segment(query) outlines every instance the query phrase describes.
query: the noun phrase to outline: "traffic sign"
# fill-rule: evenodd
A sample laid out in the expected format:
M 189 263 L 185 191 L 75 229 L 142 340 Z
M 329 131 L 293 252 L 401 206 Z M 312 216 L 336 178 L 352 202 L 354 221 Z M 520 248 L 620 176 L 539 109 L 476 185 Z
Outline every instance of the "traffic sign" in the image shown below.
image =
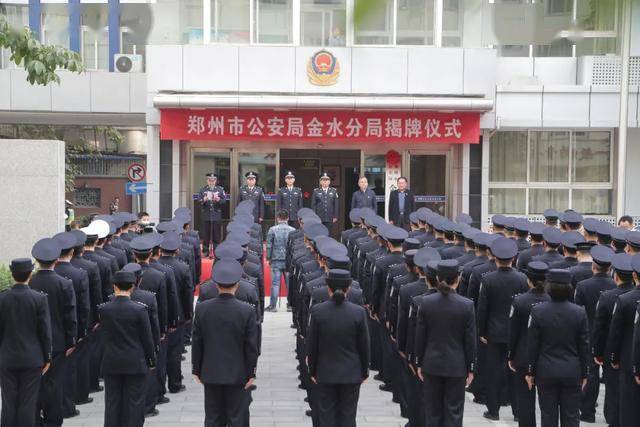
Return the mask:
M 146 193 L 147 191 L 147 183 L 145 182 L 130 182 L 125 184 L 125 190 L 127 195 L 132 195 Z
M 140 182 L 144 180 L 146 176 L 146 169 L 142 164 L 138 163 L 132 163 L 128 168 L 127 173 L 128 179 L 133 182 Z

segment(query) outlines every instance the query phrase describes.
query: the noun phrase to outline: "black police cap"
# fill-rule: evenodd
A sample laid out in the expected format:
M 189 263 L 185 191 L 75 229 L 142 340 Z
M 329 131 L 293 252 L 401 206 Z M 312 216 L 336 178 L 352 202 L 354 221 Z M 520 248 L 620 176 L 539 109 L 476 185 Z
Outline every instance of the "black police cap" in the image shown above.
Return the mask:
M 329 287 L 339 289 L 346 289 L 351 285 L 352 281 L 349 271 L 342 269 L 330 269 L 327 273 L 326 278 L 326 282 Z
M 633 257 L 625 253 L 621 253 L 617 254 L 614 254 L 611 261 L 611 264 L 615 271 L 628 274 L 634 271 L 633 261 Z
M 475 235 L 473 239 L 474 243 L 478 248 L 482 249 L 486 249 L 490 247 L 493 241 L 499 237 L 499 235 L 480 232 Z
M 626 236 L 626 240 L 628 245 L 633 247 L 636 248 L 640 248 L 640 231 L 634 231 L 629 231 Z
M 178 207 L 174 212 L 174 216 L 183 215 L 192 215 L 192 210 L 186 207 Z
M 61 248 L 61 250 L 65 251 L 73 248 L 77 246 L 77 239 L 75 235 L 70 232 L 61 232 L 53 236 L 53 239 L 57 241 Z
M 607 266 L 611 264 L 613 257 L 615 253 L 610 247 L 603 245 L 597 245 L 592 247 L 590 251 L 591 256 L 594 262 L 598 264 L 603 266 Z
M 392 244 L 397 245 L 402 243 L 408 236 L 408 232 L 403 228 L 392 225 L 384 228 L 384 232 L 381 235 L 384 239 Z
M 361 207 L 363 208 L 359 208 L 360 214 L 360 218 L 363 220 L 367 218 L 368 217 L 377 215 L 376 211 L 368 207 Z
M 409 219 L 412 224 L 417 225 L 418 225 L 420 220 L 419 219 L 418 212 L 414 212 L 416 211 L 409 213 Z
M 333 254 L 327 257 L 326 264 L 329 269 L 340 269 L 349 270 L 351 267 L 351 261 L 346 254 Z
M 418 239 L 409 237 L 411 238 L 409 238 L 405 239 L 403 243 L 403 248 L 405 251 L 413 249 L 419 249 L 422 245 L 420 241 Z
M 588 241 L 584 240 L 586 241 L 578 242 L 574 245 L 578 251 L 582 252 L 586 251 L 590 251 L 592 247 L 593 247 L 598 244 L 597 243 L 592 241 Z
M 600 221 L 596 232 L 599 239 L 610 241 L 613 228 L 613 227 L 610 223 L 602 221 Z
M 426 267 L 421 267 L 424 272 L 426 277 L 433 280 L 437 280 L 437 275 L 438 265 L 440 261 L 441 260 L 430 260 L 429 262 L 428 260 Z
M 343 245 L 339 243 L 332 239 L 328 242 L 319 246 L 318 249 L 319 252 L 322 257 L 325 258 L 329 257 L 335 254 L 342 255 L 346 255 L 348 252 L 347 248 Z
M 563 269 L 550 269 L 547 274 L 547 281 L 556 283 L 565 284 L 571 284 L 572 276 L 569 270 Z
M 76 243 L 75 247 L 80 247 L 84 246 L 87 239 L 87 235 L 82 231 L 78 229 L 68 232 L 71 233 L 76 239 Z
M 351 222 L 355 224 L 360 224 L 361 222 L 361 215 L 360 217 L 361 212 L 360 208 L 353 208 L 349 213 L 349 217 Z
M 471 224 L 473 221 L 472 217 L 469 214 L 465 213 L 461 213 L 456 216 L 455 221 L 457 223 L 467 224 Z
M 469 227 L 463 231 L 462 234 L 465 240 L 469 241 L 474 242 L 474 237 L 480 233 L 482 232 L 478 229 L 471 227 Z
M 441 256 L 439 252 L 434 248 L 429 247 L 425 247 L 418 250 L 414 256 L 413 263 L 419 267 L 424 269 L 429 261 L 437 261 L 441 260 Z
M 222 287 L 231 287 L 240 281 L 243 273 L 243 269 L 241 265 L 237 260 L 228 258 L 217 261 L 212 268 L 212 281 Z
M 444 280 L 453 278 L 458 276 L 459 270 L 460 265 L 458 261 L 454 259 L 448 259 L 446 260 L 441 260 L 438 264 L 437 270 L 437 274 L 438 278 Z
M 570 231 L 562 234 L 561 241 L 562 246 L 570 250 L 575 250 L 577 249 L 576 245 L 580 243 L 586 241 L 583 235 L 576 231 Z
M 33 247 L 31 253 L 34 258 L 39 261 L 44 262 L 52 262 L 57 260 L 61 253 L 62 248 L 59 243 L 55 240 L 51 238 L 45 238 L 38 241 Z
M 505 225 L 506 216 L 499 214 L 495 214 L 497 215 L 493 215 L 491 219 L 492 223 L 495 227 L 498 227 L 503 228 Z
M 16 273 L 24 273 L 33 271 L 34 265 L 30 258 L 19 258 L 11 260 L 9 268 L 11 272 Z
M 404 257 L 405 261 L 412 262 L 413 262 L 415 255 L 418 251 L 418 249 L 409 249 L 411 250 L 406 250 L 404 253 Z
M 158 224 L 157 223 L 156 229 L 159 233 L 174 232 L 178 229 L 177 223 L 169 221 L 165 221 Z
M 251 241 L 251 237 L 245 232 L 237 232 L 235 231 L 228 234 L 227 235 L 225 239 L 225 242 L 232 242 L 244 247 L 248 245 Z
M 311 209 L 307 207 L 302 207 L 304 208 L 299 209 L 297 213 L 299 217 L 303 217 L 307 215 L 315 215 L 315 212 Z
M 506 260 L 514 258 L 518 252 L 518 248 L 516 243 L 514 240 L 503 237 L 499 237 L 493 241 L 490 246 L 491 252 L 495 257 L 501 260 Z
M 529 234 L 532 236 L 538 237 L 542 237 L 545 229 L 547 228 L 545 224 L 537 222 L 536 222 L 529 224 Z
M 130 284 L 134 284 L 136 281 L 136 277 L 134 273 L 121 270 L 116 272 L 113 276 L 113 281 L 116 285 Z
M 542 236 L 543 236 L 544 241 L 548 244 L 552 246 L 556 246 L 562 244 L 562 232 L 558 229 L 554 227 L 547 227 L 543 232 Z
M 164 233 L 162 242 L 160 244 L 160 248 L 167 251 L 176 251 L 181 245 L 181 240 L 178 234 L 173 231 L 169 231 Z
M 515 230 L 515 224 L 516 218 L 512 217 L 505 217 L 504 222 L 504 228 L 507 230 L 511 231 Z
M 134 274 L 136 278 L 138 278 L 142 277 L 143 271 L 141 266 L 137 263 L 129 263 L 124 266 L 123 265 L 122 271 L 128 272 Z
M 326 172 L 325 172 L 321 174 L 319 178 L 321 180 L 329 180 L 331 179 L 330 175 Z
M 548 265 L 546 263 L 539 261 L 530 261 L 527 266 L 526 275 L 532 280 L 544 280 L 549 269 Z
M 631 264 L 634 272 L 640 275 L 640 254 L 635 254 L 637 255 L 633 255 L 631 260 Z
M 516 231 L 521 232 L 528 232 L 530 228 L 531 223 L 530 222 L 527 218 L 516 218 L 514 221 L 513 226 Z
M 565 211 L 564 213 L 560 214 L 559 218 L 561 223 L 574 224 L 581 224 L 583 221 L 583 216 L 580 214 L 574 211 Z
M 626 243 L 627 239 L 627 235 L 630 231 L 626 229 L 621 227 L 615 227 L 612 229 L 611 236 L 613 241 L 617 243 L 627 244 Z
M 252 178 L 257 179 L 257 173 L 252 171 L 249 171 L 244 174 L 245 178 Z
M 129 242 L 129 245 L 132 250 L 137 253 L 145 253 L 151 251 L 155 247 L 154 242 L 155 239 L 151 239 L 148 234 L 136 237 Z
M 109 231 L 107 236 L 113 236 L 117 231 L 119 227 L 117 227 L 115 223 L 112 221 L 108 223 L 109 225 Z
M 559 214 L 560 215 L 558 211 L 554 209 L 547 209 L 543 212 L 543 216 L 547 219 L 551 220 L 555 220 L 559 218 Z
M 320 235 L 328 236 L 329 234 L 327 227 L 322 224 L 314 224 L 309 226 L 303 227 L 303 231 L 305 236 L 309 238 Z
M 241 245 L 230 242 L 226 242 L 217 246 L 214 253 L 216 260 L 227 259 L 233 259 L 239 261 L 241 261 L 245 255 L 245 251 Z
M 284 176 L 286 178 L 291 177 L 295 178 L 295 175 L 293 171 L 290 170 L 286 172 Z
M 596 234 L 601 221 L 598 220 L 594 218 L 585 218 L 583 222 L 583 227 L 586 232 L 590 234 Z

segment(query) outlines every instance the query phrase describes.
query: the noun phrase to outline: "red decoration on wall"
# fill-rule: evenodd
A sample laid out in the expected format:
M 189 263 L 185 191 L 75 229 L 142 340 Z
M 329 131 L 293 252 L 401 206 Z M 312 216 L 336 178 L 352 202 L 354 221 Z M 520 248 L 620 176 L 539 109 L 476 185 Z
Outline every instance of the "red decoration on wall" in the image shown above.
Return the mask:
M 396 168 L 396 167 L 400 167 L 401 161 L 401 156 L 398 152 L 394 150 L 391 150 L 387 152 L 386 157 L 386 161 L 387 167 Z

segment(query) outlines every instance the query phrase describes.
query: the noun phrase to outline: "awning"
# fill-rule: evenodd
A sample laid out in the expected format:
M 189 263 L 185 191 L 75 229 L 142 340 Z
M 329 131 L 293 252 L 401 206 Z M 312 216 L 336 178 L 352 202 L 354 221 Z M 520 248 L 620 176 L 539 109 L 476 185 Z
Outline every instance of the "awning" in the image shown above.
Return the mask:
M 367 111 L 382 110 L 461 112 L 475 112 L 480 113 L 492 110 L 494 106 L 494 100 L 474 97 L 441 97 L 419 96 L 377 96 L 337 95 L 333 96 L 306 94 L 224 94 L 202 93 L 159 93 L 153 97 L 153 106 L 158 109 L 263 109 L 286 110 L 358 110 Z

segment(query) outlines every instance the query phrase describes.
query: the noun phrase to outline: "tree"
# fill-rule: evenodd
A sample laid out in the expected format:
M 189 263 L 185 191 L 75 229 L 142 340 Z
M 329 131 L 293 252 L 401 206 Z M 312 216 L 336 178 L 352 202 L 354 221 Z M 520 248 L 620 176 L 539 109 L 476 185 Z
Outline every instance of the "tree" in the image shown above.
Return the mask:
M 27 79 L 30 84 L 46 85 L 52 82 L 61 83 L 56 71 L 62 69 L 79 73 L 84 71 L 84 66 L 78 53 L 59 46 L 49 45 L 44 45 L 37 40 L 33 32 L 27 27 L 20 30 L 11 27 L 4 16 L 0 16 L 0 48 L 7 48 L 11 53 L 10 60 L 18 66 L 22 65 L 27 72 Z

